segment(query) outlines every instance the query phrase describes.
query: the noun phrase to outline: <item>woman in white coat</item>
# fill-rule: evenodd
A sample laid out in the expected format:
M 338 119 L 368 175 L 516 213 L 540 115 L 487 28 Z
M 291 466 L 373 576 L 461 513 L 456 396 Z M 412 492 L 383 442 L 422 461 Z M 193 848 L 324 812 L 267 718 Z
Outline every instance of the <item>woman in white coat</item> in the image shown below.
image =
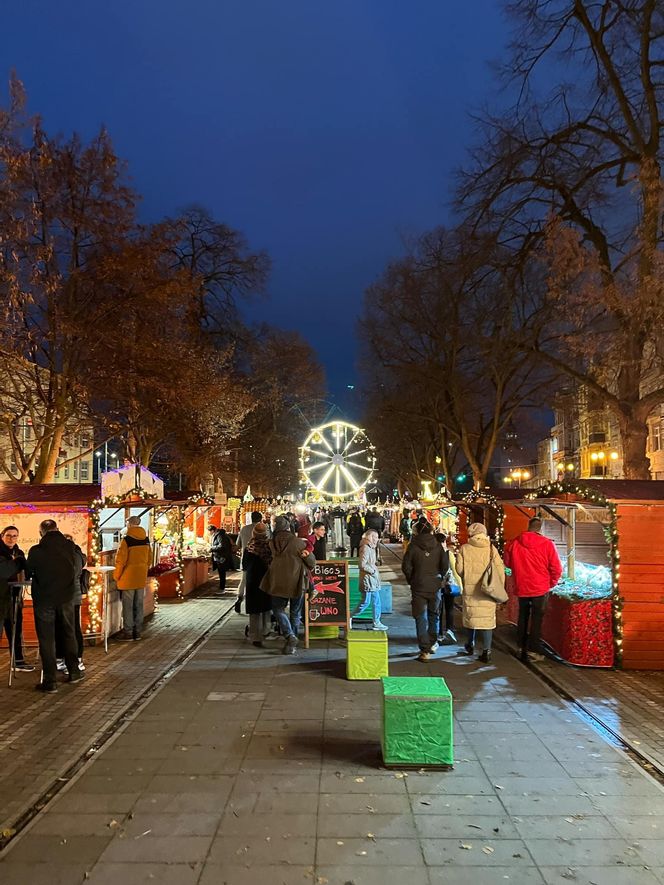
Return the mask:
M 477 631 L 482 635 L 483 651 L 479 658 L 483 663 L 490 663 L 491 657 L 492 635 L 496 625 L 496 603 L 481 590 L 482 579 L 490 563 L 493 569 L 494 581 L 504 586 L 505 578 L 503 562 L 497 550 L 491 543 L 484 525 L 480 523 L 472 523 L 468 528 L 468 542 L 461 547 L 457 554 L 456 567 L 462 582 L 463 626 L 469 630 L 465 651 L 469 655 L 473 655 Z

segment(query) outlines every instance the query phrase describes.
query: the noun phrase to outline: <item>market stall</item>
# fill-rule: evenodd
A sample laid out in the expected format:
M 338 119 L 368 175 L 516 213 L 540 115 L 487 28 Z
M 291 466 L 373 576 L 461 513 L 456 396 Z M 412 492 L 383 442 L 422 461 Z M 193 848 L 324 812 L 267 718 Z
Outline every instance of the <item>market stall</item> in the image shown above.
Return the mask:
M 661 628 L 664 624 L 664 483 L 653 481 L 608 480 L 581 480 L 574 482 L 552 483 L 525 497 L 521 505 L 527 514 L 537 515 L 543 519 L 543 532 L 557 547 L 564 568 L 563 579 L 551 594 L 543 622 L 543 639 L 564 660 L 575 665 L 609 667 L 614 665 L 629 669 L 664 669 L 664 641 Z M 517 607 L 507 582 L 511 599 L 508 609 L 509 620 L 517 622 Z

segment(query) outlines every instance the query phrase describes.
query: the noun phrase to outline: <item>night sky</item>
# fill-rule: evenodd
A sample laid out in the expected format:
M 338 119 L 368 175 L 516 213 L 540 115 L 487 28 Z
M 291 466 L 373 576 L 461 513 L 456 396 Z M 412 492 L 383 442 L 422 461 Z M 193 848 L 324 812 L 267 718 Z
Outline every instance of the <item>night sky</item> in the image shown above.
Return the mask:
M 331 392 L 357 417 L 357 407 L 345 387 L 356 382 L 357 320 L 365 288 L 412 235 L 448 220 L 453 169 L 461 163 L 474 129 L 468 114 L 491 99 L 496 87 L 488 63 L 503 54 L 508 30 L 499 1 L 393 0 L 125 0 L 103 3 L 86 0 L 21 0 L 2 16 L 5 71 L 14 67 L 28 90 L 31 110 L 42 114 L 48 130 L 92 135 L 102 123 L 108 127 L 118 153 L 128 161 L 133 184 L 144 197 L 141 215 L 148 222 L 194 202 L 206 206 L 220 219 L 244 231 L 253 247 L 267 249 L 273 262 L 268 298 L 248 307 L 248 316 L 301 331 L 316 348 L 327 369 Z

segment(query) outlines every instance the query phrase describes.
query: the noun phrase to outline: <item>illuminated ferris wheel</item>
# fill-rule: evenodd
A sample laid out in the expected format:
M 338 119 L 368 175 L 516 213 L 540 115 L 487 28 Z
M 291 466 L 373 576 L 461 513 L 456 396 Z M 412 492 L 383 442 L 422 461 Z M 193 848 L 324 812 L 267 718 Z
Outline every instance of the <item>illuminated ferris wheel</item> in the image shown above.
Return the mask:
M 329 498 L 345 498 L 358 494 L 372 479 L 376 461 L 373 447 L 362 429 L 346 422 L 334 421 L 318 427 L 312 430 L 301 449 L 300 456 L 300 467 L 305 480 L 309 486 Z

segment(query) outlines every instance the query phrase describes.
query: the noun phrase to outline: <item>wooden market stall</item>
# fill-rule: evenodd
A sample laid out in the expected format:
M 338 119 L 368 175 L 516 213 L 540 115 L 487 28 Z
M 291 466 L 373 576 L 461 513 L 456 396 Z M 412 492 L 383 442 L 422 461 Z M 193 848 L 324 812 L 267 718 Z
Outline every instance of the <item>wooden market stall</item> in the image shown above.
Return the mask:
M 620 666 L 626 669 L 664 669 L 664 482 L 621 480 L 578 480 L 561 483 L 552 483 L 527 496 L 517 505 L 526 513 L 543 517 L 543 533 L 556 544 L 564 569 L 563 579 L 551 595 L 543 623 L 543 638 L 563 659 L 573 664 L 589 666 Z M 510 619 L 516 623 L 516 605 L 512 601 Z

